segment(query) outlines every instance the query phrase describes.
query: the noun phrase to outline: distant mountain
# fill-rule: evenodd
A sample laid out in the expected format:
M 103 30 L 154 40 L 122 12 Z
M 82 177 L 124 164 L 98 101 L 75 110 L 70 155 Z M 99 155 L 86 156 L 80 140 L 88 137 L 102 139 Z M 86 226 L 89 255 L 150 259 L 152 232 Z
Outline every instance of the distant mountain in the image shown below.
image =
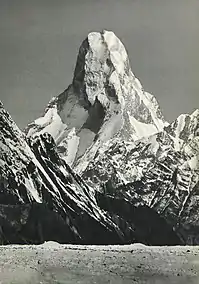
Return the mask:
M 0 239 L 1 243 L 18 242 L 39 243 L 45 240 L 53 240 L 70 243 L 105 244 L 141 242 L 148 244 L 199 244 L 199 194 L 199 109 L 189 116 L 183 114 L 170 124 L 165 121 L 155 97 L 145 91 L 130 69 L 127 53 L 123 45 L 113 32 L 104 31 L 100 33 L 90 33 L 80 47 L 72 84 L 62 93 L 50 101 L 42 116 L 26 127 L 25 132 L 21 132 L 1 104 L 0 111 Z

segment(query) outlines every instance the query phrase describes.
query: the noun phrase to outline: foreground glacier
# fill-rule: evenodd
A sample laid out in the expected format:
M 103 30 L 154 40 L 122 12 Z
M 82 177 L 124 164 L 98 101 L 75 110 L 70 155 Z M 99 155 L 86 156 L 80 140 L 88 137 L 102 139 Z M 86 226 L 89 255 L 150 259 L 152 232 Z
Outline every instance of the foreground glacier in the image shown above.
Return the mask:
M 68 284 L 72 284 L 76 283 L 83 284 L 103 284 L 107 283 L 120 284 L 130 284 L 134 283 L 145 284 L 188 284 L 195 284 L 199 283 L 199 247 L 180 246 L 170 247 L 149 247 L 139 244 L 124 246 L 79 246 L 61 245 L 49 242 L 38 246 L 19 246 L 15 245 L 0 247 L 0 262 L 1 264 L 0 277 L 2 284 L 8 284 L 12 283 L 19 284 L 28 284 L 45 283 L 53 284 L 57 283 Z
M 182 115 L 170 124 L 166 121 L 154 96 L 146 92 L 131 70 L 126 50 L 120 40 L 110 31 L 90 33 L 80 47 L 72 84 L 62 93 L 51 100 L 47 106 L 42 117 L 29 124 L 22 134 L 4 108 L 0 105 L 0 140 L 1 150 L 0 161 L 1 201 L 0 209 L 1 239 L 2 243 L 40 243 L 46 240 L 57 240 L 61 242 L 88 244 L 105 244 L 142 242 L 146 244 L 199 244 L 198 204 L 199 154 L 199 110 L 190 115 Z

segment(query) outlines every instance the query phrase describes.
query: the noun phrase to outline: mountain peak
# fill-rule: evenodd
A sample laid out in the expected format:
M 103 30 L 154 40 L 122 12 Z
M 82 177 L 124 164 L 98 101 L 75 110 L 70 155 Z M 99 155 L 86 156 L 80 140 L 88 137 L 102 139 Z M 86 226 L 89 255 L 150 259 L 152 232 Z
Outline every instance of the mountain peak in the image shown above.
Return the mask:
M 134 75 L 131 70 L 127 53 L 123 44 L 112 31 L 105 31 L 99 32 L 91 32 L 83 42 L 80 47 L 78 55 L 72 83 L 65 91 L 51 100 L 48 105 L 44 113 L 44 116 L 36 120 L 27 127 L 26 132 L 28 137 L 37 135 L 46 132 L 50 133 L 53 137 L 58 147 L 58 150 L 67 163 L 71 165 L 80 163 L 82 168 L 82 163 L 86 166 L 88 160 L 93 158 L 97 150 L 103 143 L 116 136 L 128 141 L 137 140 L 147 135 L 151 135 L 162 130 L 166 124 L 157 102 L 154 96 L 144 91 L 140 82 Z
M 120 83 L 118 79 L 118 74 L 122 75 L 129 70 L 129 65 L 127 53 L 123 45 L 113 32 L 105 31 L 101 32 L 91 32 L 86 39 L 85 39 L 80 47 L 74 74 L 73 85 L 75 91 L 78 96 L 80 103 L 84 100 L 84 106 L 94 105 L 96 97 L 102 104 L 107 105 L 110 99 L 123 104 L 123 95 L 121 92 L 117 92 L 116 83 L 120 88 Z
M 97 32 L 93 32 L 88 35 L 88 40 L 90 48 L 95 54 L 95 55 L 100 61 L 104 63 L 104 68 L 106 68 L 106 63 L 110 68 L 110 64 L 119 74 L 124 74 L 124 73 L 129 71 L 130 68 L 128 56 L 127 52 L 123 44 L 117 36 L 111 31 L 109 31 L 103 30 L 101 33 Z

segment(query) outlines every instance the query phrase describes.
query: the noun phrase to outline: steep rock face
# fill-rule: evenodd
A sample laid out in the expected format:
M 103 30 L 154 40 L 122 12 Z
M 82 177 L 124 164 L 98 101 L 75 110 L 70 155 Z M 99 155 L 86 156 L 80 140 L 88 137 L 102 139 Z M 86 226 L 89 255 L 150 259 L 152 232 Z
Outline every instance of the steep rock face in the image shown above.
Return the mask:
M 70 229 L 71 233 L 75 237 L 71 238 L 71 242 L 99 242 L 96 236 L 94 240 L 94 232 L 101 235 L 104 242 L 112 235 L 111 239 L 120 241 L 120 231 L 114 223 L 101 211 L 96 202 L 93 191 L 85 184 L 81 178 L 76 175 L 64 161 L 60 159 L 56 151 L 56 147 L 52 137 L 47 133 L 43 134 L 33 139 L 29 139 L 26 143 L 25 137 L 17 127 L 1 104 L 0 112 L 0 122 L 1 132 L 0 140 L 1 144 L 0 169 L 0 177 L 1 181 L 0 192 L 0 204 L 12 205 L 28 204 L 34 202 L 47 204 L 48 209 L 54 212 L 57 212 Z M 87 230 L 85 224 L 92 226 Z
M 25 141 L 25 135 L 21 132 L 8 113 L 3 107 L 2 103 L 0 103 L 0 149 L 1 147 L 0 156 L 0 190 L 1 188 L 0 197 L 0 203 L 10 204 L 15 202 L 15 200 L 23 202 L 25 201 L 29 202 L 34 201 L 41 202 L 41 197 L 40 192 L 35 185 L 35 179 L 31 177 L 30 165 L 33 159 L 34 169 L 36 171 L 36 167 L 34 163 L 36 160 L 31 150 Z
M 181 223 L 180 221 L 179 226 L 178 230 L 185 241 L 186 243 L 191 244 L 199 244 L 199 193 L 199 182 L 197 182 L 189 196 L 186 201 L 186 205 L 183 210 L 181 216 Z
M 123 230 L 126 234 L 129 239 L 129 243 L 134 242 L 139 242 L 143 243 L 147 245 L 162 245 L 166 244 L 169 245 L 184 244 L 184 240 L 176 234 L 171 225 L 168 224 L 166 220 L 162 217 L 154 210 L 148 206 L 139 201 L 140 202 L 136 204 L 135 200 L 125 198 L 125 194 L 122 194 L 121 191 L 115 192 L 114 188 L 114 194 L 104 194 L 96 191 L 96 195 L 99 206 L 108 212 L 116 223 L 122 224 Z
M 40 133 L 49 132 L 54 138 L 60 154 L 68 164 L 73 166 L 77 172 L 81 172 L 93 158 L 97 150 L 107 141 L 115 136 L 118 136 L 128 141 L 136 140 L 144 136 L 159 132 L 167 125 L 162 115 L 158 104 L 155 98 L 150 94 L 144 91 L 141 84 L 131 71 L 126 50 L 120 40 L 115 36 L 113 32 L 105 31 L 100 33 L 96 32 L 90 33 L 85 41 L 81 45 L 78 56 L 73 81 L 71 86 L 61 94 L 53 98 L 49 103 L 42 117 L 36 120 L 27 127 L 26 132 L 28 137 L 33 137 Z

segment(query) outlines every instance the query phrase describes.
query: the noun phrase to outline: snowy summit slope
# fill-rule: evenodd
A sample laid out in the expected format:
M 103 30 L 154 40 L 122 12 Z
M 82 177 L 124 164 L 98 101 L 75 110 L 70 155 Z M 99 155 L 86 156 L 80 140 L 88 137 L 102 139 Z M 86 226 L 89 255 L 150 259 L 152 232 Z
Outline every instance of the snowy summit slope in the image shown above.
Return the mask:
M 102 144 L 115 136 L 119 136 L 128 141 L 136 140 L 146 135 L 150 135 L 161 131 L 167 124 L 164 119 L 157 102 L 154 96 L 144 91 L 142 85 L 132 72 L 130 67 L 127 53 L 123 45 L 113 32 L 107 31 L 90 33 L 80 47 L 72 84 L 61 94 L 53 98 L 49 103 L 43 115 L 28 126 L 26 132 L 28 137 L 33 137 L 41 133 L 47 132 L 51 134 L 55 140 L 60 154 L 69 165 L 75 166 L 77 171 L 81 172 L 93 158 L 96 152 L 102 145 Z

